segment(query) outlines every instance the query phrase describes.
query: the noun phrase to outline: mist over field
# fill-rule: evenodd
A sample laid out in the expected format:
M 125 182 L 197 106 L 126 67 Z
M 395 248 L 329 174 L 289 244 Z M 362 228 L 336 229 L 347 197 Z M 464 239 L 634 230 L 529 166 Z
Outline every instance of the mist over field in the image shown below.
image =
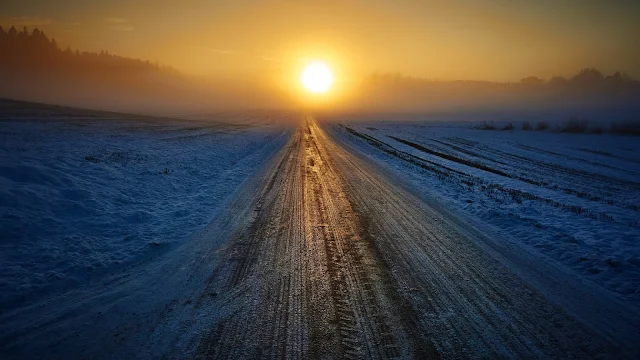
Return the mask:
M 158 114 L 191 110 L 273 108 L 275 104 L 266 91 L 253 84 L 244 84 L 237 82 L 209 80 L 186 75 L 174 69 L 144 60 L 123 57 L 110 54 L 106 51 L 95 53 L 60 48 L 55 41 L 36 28 L 29 31 L 25 28 L 19 33 L 12 27 L 6 32 L 0 32 L 0 70 L 3 80 L 0 84 L 0 97 L 96 109 Z
M 510 82 L 493 82 L 464 79 L 453 81 L 438 81 L 398 74 L 371 73 L 354 82 L 344 98 L 322 103 L 300 101 L 283 89 L 275 87 L 263 78 L 218 78 L 187 75 L 173 68 L 144 60 L 123 57 L 104 51 L 97 53 L 62 48 L 38 28 L 18 30 L 12 26 L 0 32 L 0 72 L 4 80 L 0 85 L 0 97 L 90 108 L 157 114 L 194 110 L 273 109 L 304 109 L 404 113 L 435 112 L 511 112 L 519 110 L 540 112 L 551 111 L 581 112 L 608 110 L 635 116 L 640 108 L 640 83 L 622 71 L 604 75 L 598 69 L 586 68 L 566 78 L 561 76 L 544 79 L 533 76 Z

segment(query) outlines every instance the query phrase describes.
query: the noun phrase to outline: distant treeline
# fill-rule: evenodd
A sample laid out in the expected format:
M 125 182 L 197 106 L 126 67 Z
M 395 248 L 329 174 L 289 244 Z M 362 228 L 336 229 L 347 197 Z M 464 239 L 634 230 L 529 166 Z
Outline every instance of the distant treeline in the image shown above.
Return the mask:
M 565 120 L 558 120 L 554 121 L 540 120 L 534 122 L 527 120 L 521 122 L 521 129 L 525 131 L 550 131 L 563 133 L 582 134 L 598 134 L 609 133 L 619 135 L 629 135 L 640 136 L 640 122 L 632 120 L 625 122 L 609 121 L 591 122 L 585 117 L 572 116 Z M 484 123 L 475 126 L 476 129 L 487 130 L 514 131 L 520 128 L 514 125 L 514 122 L 508 122 L 502 125 L 497 125 L 492 121 L 484 121 Z
M 12 26 L 7 29 L 0 27 L 0 97 L 57 104 L 112 110 L 132 110 L 148 112 L 167 111 L 171 108 L 184 108 L 203 107 L 207 108 L 234 107 L 290 108 L 300 106 L 292 97 L 277 93 L 273 87 L 264 86 L 251 79 L 236 79 L 227 82 L 189 77 L 169 67 L 142 60 L 113 55 L 104 50 L 98 53 L 59 48 L 56 41 L 37 28 L 30 31 L 26 28 L 19 30 Z M 588 68 L 569 78 L 554 77 L 547 81 L 536 77 L 527 77 L 518 82 L 508 83 L 477 81 L 435 81 L 395 74 L 372 74 L 347 98 L 331 104 L 334 108 L 377 111 L 486 110 L 532 109 L 537 110 L 578 109 L 613 109 L 635 117 L 640 111 L 640 82 L 621 72 L 606 76 L 597 70 Z
M 505 82 L 507 83 L 480 81 L 434 81 L 421 78 L 410 77 L 399 74 L 376 74 L 372 76 L 372 82 L 382 83 L 386 86 L 393 84 L 399 87 L 416 89 L 432 87 L 436 86 L 440 87 L 447 83 L 450 86 L 465 86 L 469 88 L 485 88 L 488 86 L 507 88 L 513 90 L 538 90 L 566 92 L 623 92 L 631 90 L 634 91 L 640 89 L 640 82 L 623 72 L 617 72 L 608 76 L 603 75 L 599 70 L 592 68 L 585 68 L 570 78 L 566 78 L 561 76 L 555 76 L 548 80 L 549 81 L 533 76 L 524 78 L 517 82 Z
M 377 104 L 391 104 L 400 108 L 411 109 L 435 108 L 440 109 L 463 108 L 470 109 L 474 108 L 497 109 L 502 107 L 536 109 L 583 108 L 631 108 L 640 109 L 640 81 L 635 80 L 625 73 L 619 72 L 606 76 L 596 69 L 586 68 L 569 78 L 558 76 L 546 80 L 535 77 L 528 77 L 516 82 L 458 81 L 437 81 L 411 77 L 398 74 L 373 74 L 365 86 L 368 98 L 373 107 Z
M 38 28 L 17 30 L 13 25 L 7 29 L 0 26 L 0 78 L 0 97 L 65 105 L 69 105 L 103 109 L 149 111 L 170 104 L 186 103 L 197 97 L 194 84 L 177 70 L 148 61 L 114 55 L 107 51 L 91 52 L 60 48 L 55 39 L 49 37 Z
M 0 63 L 2 67 L 20 70 L 29 70 L 62 71 L 66 73 L 80 74 L 108 79 L 119 78 L 125 78 L 147 74 L 165 73 L 174 76 L 180 75 L 175 69 L 146 61 L 109 54 L 107 50 L 100 53 L 72 50 L 68 47 L 64 50 L 59 47 L 55 39 L 49 39 L 44 32 L 35 27 L 30 33 L 25 26 L 20 32 L 12 25 L 7 31 L 0 25 Z

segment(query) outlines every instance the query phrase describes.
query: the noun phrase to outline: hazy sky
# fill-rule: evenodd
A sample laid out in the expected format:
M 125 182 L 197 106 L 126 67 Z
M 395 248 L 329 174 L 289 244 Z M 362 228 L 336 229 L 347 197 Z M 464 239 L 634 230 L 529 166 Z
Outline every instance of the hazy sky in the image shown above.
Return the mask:
M 597 67 L 606 73 L 621 70 L 640 77 L 640 1 L 628 0 L 536 0 L 445 0 L 385 1 L 381 0 L 279 1 L 240 0 L 230 1 L 198 0 L 3 0 L 0 6 L 0 24 L 42 28 L 61 43 L 83 50 L 98 51 L 104 49 L 117 54 L 159 61 L 190 73 L 223 76 L 231 78 L 261 76 L 285 78 L 295 73 L 305 58 L 324 58 L 336 69 L 338 80 L 374 71 L 395 72 L 434 79 L 516 80 L 531 75 L 547 78 L 553 75 L 570 75 L 584 67 Z

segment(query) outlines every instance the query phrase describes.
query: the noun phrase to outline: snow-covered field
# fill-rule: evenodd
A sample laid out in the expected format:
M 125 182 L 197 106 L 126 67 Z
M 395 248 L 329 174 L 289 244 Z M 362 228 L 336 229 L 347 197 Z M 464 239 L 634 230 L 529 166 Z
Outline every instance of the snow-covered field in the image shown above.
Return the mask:
M 340 124 L 325 125 L 334 135 L 372 158 L 395 176 L 403 178 L 410 187 L 421 196 L 435 198 L 450 209 L 460 211 L 501 232 L 512 245 L 522 247 L 541 259 L 582 278 L 596 283 L 637 304 L 640 300 L 640 142 L 639 137 L 589 134 L 570 134 L 551 131 L 525 131 L 518 127 L 512 131 L 480 130 L 473 127 L 478 123 L 466 122 L 449 123 L 424 121 L 401 122 L 393 121 L 352 121 L 344 117 Z
M 287 140 L 288 132 L 281 123 L 276 123 L 267 116 L 237 118 L 221 115 L 214 119 L 193 121 L 123 115 L 2 101 L 0 105 L 0 296 L 0 307 L 3 311 L 29 303 L 46 294 L 63 290 L 90 282 L 104 274 L 172 250 L 189 239 L 191 235 L 201 229 L 215 216 L 224 200 Z

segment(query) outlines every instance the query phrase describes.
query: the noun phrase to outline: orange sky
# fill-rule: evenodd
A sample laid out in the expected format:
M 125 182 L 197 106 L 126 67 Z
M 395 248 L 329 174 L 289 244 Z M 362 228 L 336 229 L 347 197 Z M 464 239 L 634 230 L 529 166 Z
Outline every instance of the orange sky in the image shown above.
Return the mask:
M 192 74 L 239 79 L 269 78 L 282 82 L 292 81 L 306 59 L 317 58 L 326 60 L 335 69 L 337 81 L 348 82 L 370 72 L 395 72 L 434 79 L 515 80 L 531 75 L 547 78 L 553 75 L 570 75 L 584 67 L 597 67 L 606 73 L 621 70 L 640 76 L 640 44 L 637 36 L 640 32 L 640 2 L 624 0 L 605 1 L 569 0 L 561 3 L 557 1 L 457 0 L 385 1 L 377 0 L 285 1 L 141 0 L 137 1 L 107 0 L 98 2 L 79 0 L 4 0 L 0 21 L 2 25 L 39 26 L 61 43 L 84 50 L 98 51 L 104 49 L 116 54 L 158 61 Z

